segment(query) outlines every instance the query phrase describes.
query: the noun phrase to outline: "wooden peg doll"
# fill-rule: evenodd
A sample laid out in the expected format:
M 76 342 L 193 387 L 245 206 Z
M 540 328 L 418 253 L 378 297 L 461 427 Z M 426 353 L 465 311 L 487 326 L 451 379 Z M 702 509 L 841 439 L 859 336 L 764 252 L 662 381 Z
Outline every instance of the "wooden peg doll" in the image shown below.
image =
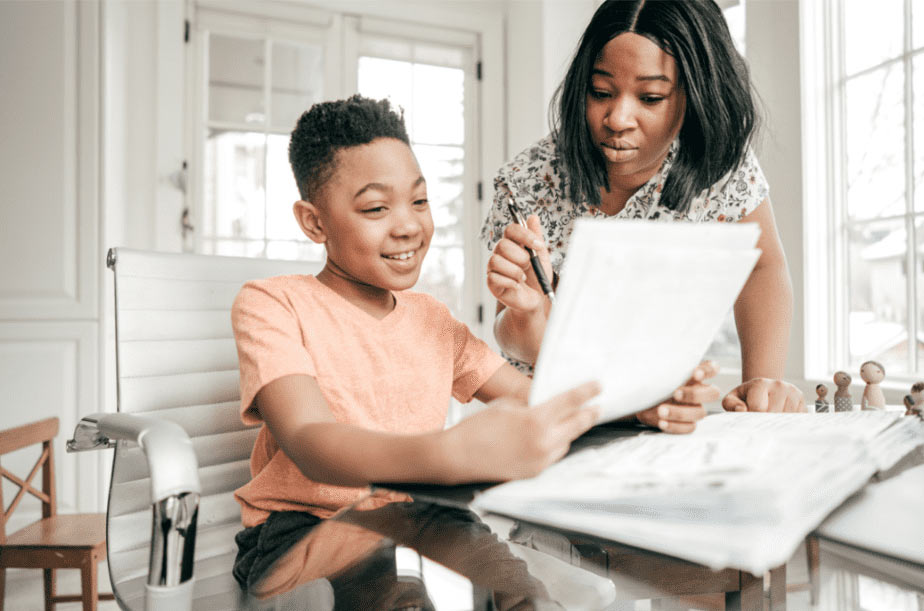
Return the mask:
M 903 402 L 906 408 L 905 416 L 911 416 L 918 415 L 914 407 L 914 398 L 909 393 L 903 397 Z
M 914 407 L 920 410 L 924 407 L 924 382 L 918 382 L 912 385 L 910 395 L 913 401 Z
M 866 410 L 883 410 L 885 407 L 885 398 L 881 389 L 880 384 L 884 378 L 885 374 L 884 368 L 880 363 L 871 360 L 863 363 L 860 370 L 860 375 L 863 380 L 867 384 L 864 390 L 861 401 L 861 409 Z
M 850 375 L 843 371 L 839 371 L 834 374 L 833 380 L 837 388 L 834 397 L 834 411 L 839 412 L 852 411 L 853 407 L 852 398 L 849 392 L 849 386 L 852 380 Z
M 818 384 L 816 387 L 817 398 L 815 402 L 815 413 L 824 413 L 829 411 L 829 407 L 830 405 L 826 398 L 828 391 L 826 384 Z
M 906 406 L 909 412 L 915 414 L 920 418 L 924 419 L 924 382 L 916 382 L 911 388 L 911 392 L 906 398 Z M 908 397 L 910 397 L 912 405 L 908 408 Z

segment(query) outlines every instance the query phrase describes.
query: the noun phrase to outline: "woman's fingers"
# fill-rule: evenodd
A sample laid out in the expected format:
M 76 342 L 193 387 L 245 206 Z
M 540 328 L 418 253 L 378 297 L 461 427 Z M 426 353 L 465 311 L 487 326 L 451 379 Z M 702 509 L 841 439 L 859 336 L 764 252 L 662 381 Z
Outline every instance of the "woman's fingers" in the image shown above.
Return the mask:
M 728 411 L 777 412 L 805 411 L 805 403 L 803 394 L 793 385 L 785 381 L 766 378 L 753 378 L 733 389 L 723 400 L 722 405 Z
M 512 259 L 508 256 L 504 256 L 500 242 L 495 250 L 495 253 L 490 256 L 487 266 L 487 271 L 496 273 L 509 278 L 517 282 L 521 282 L 526 280 L 526 273 L 522 265 L 517 261 Z
M 530 248 L 539 253 L 547 250 L 545 243 L 541 237 L 541 227 L 539 224 L 538 217 L 531 215 L 527 222 L 527 227 L 514 223 L 507 226 L 504 231 L 504 238 L 516 243 L 521 249 Z M 531 223 L 536 231 L 529 227 Z
M 706 403 L 718 400 L 720 393 L 719 389 L 715 386 L 710 384 L 692 383 L 681 387 L 675 390 L 672 396 L 673 400 L 679 403 L 698 404 Z
M 525 249 L 516 242 L 507 238 L 502 238 L 495 246 L 492 257 L 496 257 L 508 261 L 519 269 L 525 271 L 530 265 L 529 260 L 529 256 Z
M 682 423 L 686 423 L 695 422 L 705 417 L 706 413 L 704 408 L 700 405 L 695 406 L 669 403 L 663 403 L 657 407 L 657 414 L 660 421 Z
M 698 382 L 711 378 L 718 374 L 719 370 L 719 366 L 715 361 L 709 360 L 704 360 L 694 370 L 691 375 L 690 379 L 687 384 Z
M 702 405 L 689 405 L 666 402 L 637 414 L 637 419 L 642 423 L 659 429 L 665 432 L 676 434 L 683 434 L 692 432 L 695 428 L 696 422 L 706 416 L 706 412 Z

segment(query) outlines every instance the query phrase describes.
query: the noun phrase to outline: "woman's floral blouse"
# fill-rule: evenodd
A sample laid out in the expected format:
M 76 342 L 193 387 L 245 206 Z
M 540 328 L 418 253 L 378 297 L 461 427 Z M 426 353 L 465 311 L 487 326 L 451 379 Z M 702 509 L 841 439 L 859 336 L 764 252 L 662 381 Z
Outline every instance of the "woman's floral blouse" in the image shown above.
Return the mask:
M 500 168 L 495 179 L 495 199 L 481 230 L 481 238 L 491 252 L 503 235 L 504 230 L 512 221 L 504 199 L 507 189 L 511 191 L 524 215 L 536 214 L 540 219 L 549 249 L 553 270 L 558 274 L 565 258 L 575 219 L 585 217 L 607 217 L 585 201 L 573 202 L 567 194 L 567 181 L 551 134 L 520 153 L 510 162 Z M 675 139 L 659 171 L 628 200 L 625 207 L 611 218 L 646 219 L 670 221 L 707 222 L 736 222 L 752 212 L 769 195 L 769 186 L 752 150 L 748 148 L 744 160 L 739 166 L 696 197 L 686 213 L 678 213 L 659 204 L 660 194 L 680 144 Z M 532 367 L 507 357 L 521 371 L 532 374 Z

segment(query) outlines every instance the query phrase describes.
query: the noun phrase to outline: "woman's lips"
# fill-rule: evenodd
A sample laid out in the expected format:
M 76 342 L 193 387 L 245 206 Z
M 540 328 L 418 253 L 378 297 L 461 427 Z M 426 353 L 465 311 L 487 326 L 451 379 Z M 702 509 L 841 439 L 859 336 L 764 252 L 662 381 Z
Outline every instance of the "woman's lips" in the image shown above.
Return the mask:
M 639 148 L 629 143 L 621 142 L 610 143 L 605 141 L 602 145 L 602 150 L 606 158 L 612 162 L 623 162 L 633 159 L 637 154 Z

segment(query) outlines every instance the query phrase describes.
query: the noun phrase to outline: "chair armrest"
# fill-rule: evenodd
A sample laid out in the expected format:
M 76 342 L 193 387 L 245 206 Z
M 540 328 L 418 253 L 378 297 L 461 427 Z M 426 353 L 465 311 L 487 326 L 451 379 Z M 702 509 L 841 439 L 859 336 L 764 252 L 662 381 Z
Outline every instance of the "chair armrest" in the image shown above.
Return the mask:
M 116 441 L 126 441 L 139 444 L 146 457 L 151 477 L 152 500 L 156 502 L 186 493 L 201 493 L 201 488 L 198 473 L 198 463 L 190 440 L 184 429 L 175 423 L 155 417 L 121 413 L 96 413 L 82 418 L 75 429 L 74 438 L 67 442 L 67 451 L 72 452 L 114 446 Z
M 74 438 L 67 442 L 67 451 L 73 452 L 114 446 L 116 441 L 137 443 L 145 455 L 151 478 L 153 524 L 149 568 L 146 590 L 145 609 L 149 611 L 189 611 L 192 607 L 194 556 L 199 497 L 201 489 L 198 473 L 198 462 L 187 433 L 176 423 L 155 417 L 118 413 L 97 413 L 82 418 L 75 429 Z

